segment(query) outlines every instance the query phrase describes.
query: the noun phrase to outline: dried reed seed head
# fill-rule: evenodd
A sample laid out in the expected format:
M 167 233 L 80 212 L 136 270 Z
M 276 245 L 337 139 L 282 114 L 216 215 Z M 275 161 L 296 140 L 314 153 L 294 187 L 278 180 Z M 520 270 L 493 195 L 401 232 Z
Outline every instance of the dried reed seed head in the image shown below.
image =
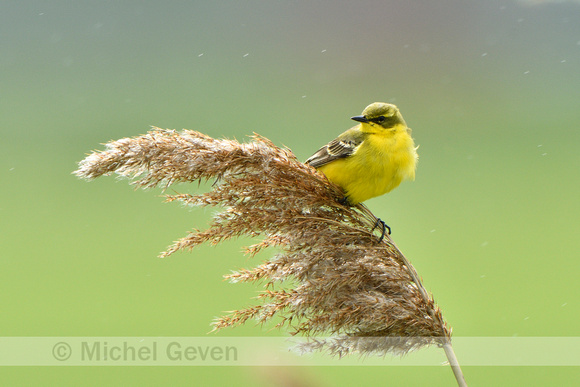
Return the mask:
M 189 205 L 223 207 L 207 230 L 192 232 L 169 247 L 164 256 L 208 242 L 212 244 L 240 236 L 263 236 L 265 240 L 247 249 L 247 254 L 254 255 L 265 248 L 275 246 L 279 251 L 273 258 L 254 268 L 241 270 L 225 277 L 233 282 L 250 281 L 263 281 L 266 289 L 260 297 L 262 304 L 236 311 L 214 322 L 214 330 L 242 324 L 253 318 L 262 324 L 276 316 L 280 318 L 278 326 L 287 326 L 293 334 L 313 335 L 329 333 L 340 335 L 322 344 L 317 340 L 304 350 L 327 348 L 330 353 L 341 354 L 356 351 L 363 353 L 405 352 L 421 346 L 435 343 L 438 337 L 449 338 L 451 334 L 431 296 L 424 289 L 415 271 L 389 238 L 380 242 L 371 230 L 377 220 L 364 205 L 349 207 L 339 204 L 343 192 L 314 169 L 298 161 L 290 150 L 277 147 L 265 138 L 254 134 L 253 141 L 244 144 L 231 140 L 218 140 L 198 132 L 185 130 L 181 133 L 155 128 L 145 136 L 109 142 L 103 152 L 94 152 L 80 163 L 76 175 L 89 180 L 112 172 L 134 180 L 134 184 L 141 187 L 169 186 L 174 183 L 216 179 L 211 191 L 199 195 L 182 194 L 166 196 L 168 201 L 180 201 Z M 370 341 L 360 341 L 360 337 L 371 337 Z M 298 284 L 292 288 L 287 282 Z

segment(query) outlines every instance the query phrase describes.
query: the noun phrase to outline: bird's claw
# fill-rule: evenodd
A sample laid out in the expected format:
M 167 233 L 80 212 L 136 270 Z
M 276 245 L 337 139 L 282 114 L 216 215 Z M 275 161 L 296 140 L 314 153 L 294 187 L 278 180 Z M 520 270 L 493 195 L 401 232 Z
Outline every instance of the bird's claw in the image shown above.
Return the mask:
M 379 218 L 377 218 L 377 220 L 371 231 L 372 232 L 373 231 L 380 225 L 382 230 L 381 237 L 380 235 L 379 242 L 381 242 L 384 238 L 385 234 L 391 235 L 391 228 L 383 221 Z

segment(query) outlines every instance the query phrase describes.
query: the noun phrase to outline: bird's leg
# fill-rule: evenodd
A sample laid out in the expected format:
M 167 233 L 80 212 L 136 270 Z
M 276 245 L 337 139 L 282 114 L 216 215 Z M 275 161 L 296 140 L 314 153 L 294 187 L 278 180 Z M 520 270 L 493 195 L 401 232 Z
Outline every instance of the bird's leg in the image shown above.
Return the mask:
M 346 206 L 350 206 L 351 205 L 348 199 L 349 198 L 345 196 L 341 199 L 337 201 L 342 205 Z
M 379 242 L 382 242 L 386 232 L 389 236 L 391 233 L 391 228 L 383 221 L 379 218 L 377 218 L 377 220 L 371 232 L 380 225 L 382 229 L 382 231 L 381 235 L 379 239 Z M 388 229 L 388 233 L 387 231 Z

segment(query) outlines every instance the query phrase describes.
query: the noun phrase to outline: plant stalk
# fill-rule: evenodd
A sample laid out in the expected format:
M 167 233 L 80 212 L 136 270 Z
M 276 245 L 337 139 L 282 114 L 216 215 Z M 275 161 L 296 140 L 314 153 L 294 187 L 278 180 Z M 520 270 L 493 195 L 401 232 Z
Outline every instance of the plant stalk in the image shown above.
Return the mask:
M 467 384 L 455 354 L 452 347 L 451 342 L 447 340 L 443 346 L 446 355 L 455 377 L 459 387 L 467 387 Z

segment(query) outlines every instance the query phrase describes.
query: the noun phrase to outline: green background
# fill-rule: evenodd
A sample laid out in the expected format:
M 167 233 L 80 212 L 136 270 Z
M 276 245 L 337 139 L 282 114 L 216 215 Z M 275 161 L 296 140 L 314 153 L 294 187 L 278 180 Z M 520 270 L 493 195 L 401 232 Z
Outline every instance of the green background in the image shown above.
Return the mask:
M 205 228 L 215 209 L 188 210 L 162 201 L 159 190 L 137 191 L 109 176 L 87 184 L 70 174 L 86 153 L 107 141 L 145 133 L 151 125 L 177 129 L 186 128 L 241 140 L 254 131 L 292 149 L 301 160 L 353 124 L 349 119 L 374 100 L 397 103 L 420 146 L 417 178 L 385 196 L 368 201 L 369 208 L 393 227 L 393 238 L 419 272 L 457 336 L 579 336 L 578 235 L 580 180 L 580 6 L 579 2 L 467 1 L 215 1 L 2 1 L 0 9 L 0 336 L 205 336 L 214 317 L 248 305 L 260 287 L 222 282 L 222 274 L 260 262 L 247 260 L 240 252 L 251 240 L 236 240 L 214 248 L 206 246 L 162 260 L 155 256 L 193 227 Z M 295 378 L 296 385 L 345 386 L 355 385 L 438 386 L 455 385 L 449 367 L 320 367 L 271 369 L 224 367 L 17 367 L 2 370 L 2 385 L 221 385 L 286 386 Z M 469 386 L 512 385 L 578 385 L 579 367 L 465 367 Z M 217 333 L 221 337 L 285 334 L 250 325 Z M 180 192 L 198 192 L 197 185 L 181 185 Z

